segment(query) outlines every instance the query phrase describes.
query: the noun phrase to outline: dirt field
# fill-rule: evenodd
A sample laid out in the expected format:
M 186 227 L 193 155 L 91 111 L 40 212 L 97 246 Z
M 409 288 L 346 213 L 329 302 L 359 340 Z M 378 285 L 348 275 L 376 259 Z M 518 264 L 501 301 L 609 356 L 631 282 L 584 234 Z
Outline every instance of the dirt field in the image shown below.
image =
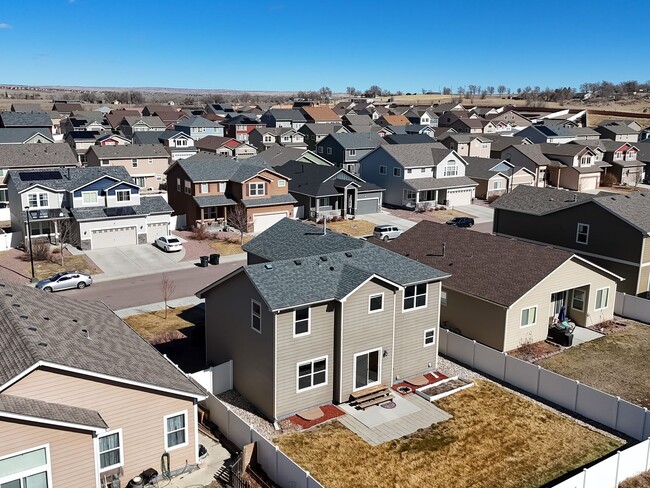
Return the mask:
M 375 224 L 372 223 L 365 220 L 359 219 L 349 220 L 348 219 L 339 221 L 326 223 L 328 228 L 337 232 L 346 234 L 355 237 L 363 237 L 372 235 L 374 230 Z
M 573 347 L 537 363 L 546 368 L 576 380 L 644 407 L 650 408 L 650 375 L 648 375 L 647 356 L 650 345 L 650 327 L 631 321 L 625 321 L 630 324 L 596 340 Z
M 372 447 L 336 421 L 310 431 L 283 435 L 276 439 L 278 446 L 328 488 L 394 486 L 398 487 L 463 488 L 515 488 L 537 487 L 588 462 L 597 459 L 622 445 L 621 441 L 584 427 L 569 419 L 489 382 L 480 380 L 477 385 L 436 402 L 439 407 L 453 415 L 451 420 L 419 431 L 410 436 Z
M 633 478 L 626 480 L 619 485 L 619 488 L 650 488 L 650 471 L 645 472 Z

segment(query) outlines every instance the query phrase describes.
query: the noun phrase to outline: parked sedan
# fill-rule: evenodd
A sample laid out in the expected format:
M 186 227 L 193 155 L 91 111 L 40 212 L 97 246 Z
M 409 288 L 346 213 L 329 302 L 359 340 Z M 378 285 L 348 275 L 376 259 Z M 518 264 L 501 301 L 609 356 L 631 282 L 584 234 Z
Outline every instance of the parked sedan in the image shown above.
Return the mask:
M 49 292 L 58 291 L 75 288 L 82 289 L 92 284 L 92 280 L 91 276 L 80 273 L 76 271 L 65 271 L 57 274 L 47 279 L 41 280 L 36 284 L 36 288 L 41 289 L 44 291 Z
M 162 236 L 156 239 L 155 245 L 166 252 L 180 251 L 182 248 L 182 243 L 177 237 L 172 235 Z
M 453 225 L 459 227 L 470 227 L 474 225 L 474 219 L 469 217 L 456 217 L 446 222 L 446 224 L 451 225 Z

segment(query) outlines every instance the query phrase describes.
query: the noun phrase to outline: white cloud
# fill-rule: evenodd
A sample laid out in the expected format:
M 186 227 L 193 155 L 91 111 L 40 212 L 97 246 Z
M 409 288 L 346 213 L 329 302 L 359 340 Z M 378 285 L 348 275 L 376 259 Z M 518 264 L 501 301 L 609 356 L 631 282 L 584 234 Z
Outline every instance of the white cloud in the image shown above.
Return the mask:
M 10 29 L 11 27 L 11 25 L 6 23 L 0 23 L 0 29 Z

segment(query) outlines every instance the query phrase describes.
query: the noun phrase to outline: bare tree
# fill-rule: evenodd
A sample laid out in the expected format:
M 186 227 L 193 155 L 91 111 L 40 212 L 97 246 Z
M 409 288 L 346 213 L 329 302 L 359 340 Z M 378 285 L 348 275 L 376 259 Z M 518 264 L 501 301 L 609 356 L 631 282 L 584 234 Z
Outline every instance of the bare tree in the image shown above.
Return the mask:
M 332 91 L 329 87 L 325 86 L 324 86 L 320 88 L 318 92 L 320 97 L 320 100 L 328 103 L 332 95 Z
M 355 96 L 357 93 L 357 89 L 351 86 L 346 88 L 346 93 L 350 96 Z
M 442 93 L 444 94 L 442 95 L 451 95 L 452 93 L 452 89 L 449 87 L 443 87 Z
M 504 85 L 500 85 L 497 87 L 497 91 L 499 95 L 503 95 L 506 91 L 506 87 Z
M 493 95 L 495 91 L 495 87 L 493 86 L 488 86 L 486 89 L 490 96 L 492 96 Z
M 79 239 L 78 228 L 70 217 L 69 218 L 64 220 L 59 221 L 58 226 L 59 226 L 58 230 L 59 234 L 58 236 L 60 251 L 61 266 L 65 267 L 65 260 L 64 253 L 68 244 L 76 245 Z
M 166 273 L 163 272 L 160 284 L 160 289 L 162 296 L 164 304 L 164 318 L 167 319 L 168 315 L 168 301 L 174 293 L 175 289 L 175 285 L 173 281 L 169 277 Z
M 241 239 L 240 240 L 240 244 L 243 244 L 244 233 L 248 232 L 248 217 L 246 208 L 242 204 L 238 204 L 230 209 L 227 216 L 228 224 L 233 227 L 240 232 Z

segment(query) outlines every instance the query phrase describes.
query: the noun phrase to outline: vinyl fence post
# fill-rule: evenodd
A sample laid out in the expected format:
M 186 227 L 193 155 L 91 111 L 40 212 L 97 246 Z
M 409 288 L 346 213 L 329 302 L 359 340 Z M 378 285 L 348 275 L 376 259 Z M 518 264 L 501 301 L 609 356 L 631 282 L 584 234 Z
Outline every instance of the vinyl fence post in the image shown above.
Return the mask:
M 535 394 L 537 396 L 539 396 L 539 388 L 541 372 L 542 367 L 538 365 L 538 368 L 536 381 Z
M 472 363 L 472 368 L 474 368 L 475 362 L 476 343 L 476 340 L 473 340 L 473 346 Z
M 650 438 L 648 438 L 647 440 L 646 438 L 647 448 L 646 462 L 645 469 L 646 471 L 650 469 Z
M 616 470 L 615 481 L 615 485 L 617 488 L 621 480 L 619 478 L 620 464 L 621 456 L 621 452 L 619 451 L 617 451 L 617 461 Z
M 618 426 L 619 412 L 621 399 L 618 395 L 616 398 L 617 399 L 617 403 L 616 410 L 614 426 L 614 430 L 618 430 Z
M 573 411 L 575 412 L 577 411 L 577 407 L 579 390 L 580 381 L 576 380 L 575 379 L 576 385 L 576 389 L 574 405 Z

